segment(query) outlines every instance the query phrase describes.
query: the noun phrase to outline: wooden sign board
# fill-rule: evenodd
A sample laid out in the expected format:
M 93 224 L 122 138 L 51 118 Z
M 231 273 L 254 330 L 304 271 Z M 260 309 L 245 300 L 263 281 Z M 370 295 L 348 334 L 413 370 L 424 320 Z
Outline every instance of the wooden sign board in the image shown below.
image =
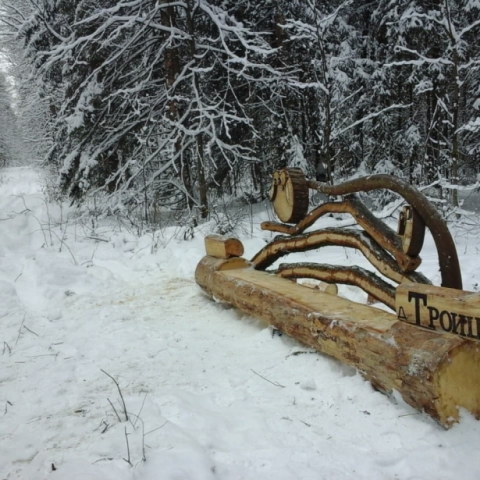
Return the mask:
M 396 288 L 396 313 L 399 320 L 434 331 L 453 334 L 470 339 L 480 341 L 480 293 L 414 283 L 403 283 Z

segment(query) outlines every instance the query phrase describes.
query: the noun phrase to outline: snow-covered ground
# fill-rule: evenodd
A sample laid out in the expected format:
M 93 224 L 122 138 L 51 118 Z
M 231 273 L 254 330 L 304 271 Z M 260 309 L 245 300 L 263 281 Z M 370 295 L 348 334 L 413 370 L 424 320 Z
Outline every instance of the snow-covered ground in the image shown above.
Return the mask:
M 202 230 L 189 242 L 173 239 L 173 229 L 137 237 L 121 224 L 66 222 L 67 208 L 45 203 L 40 177 L 30 168 L 13 168 L 0 171 L 0 479 L 44 480 L 195 480 L 402 479 L 480 479 L 480 423 L 464 412 L 461 422 L 447 432 L 425 415 L 414 411 L 400 399 L 379 394 L 352 369 L 308 349 L 286 336 L 273 335 L 269 327 L 205 297 L 193 281 L 194 268 L 204 253 Z M 476 289 L 479 282 L 477 236 L 460 229 L 455 234 L 467 289 Z M 317 252 L 317 258 L 322 262 L 366 265 L 360 254 L 340 248 Z M 425 249 L 422 271 L 438 284 L 436 255 L 430 238 Z M 248 257 L 254 254 L 271 235 L 254 227 L 252 236 L 243 238 Z M 360 300 L 364 297 L 353 288 L 343 287 L 340 293 Z M 117 380 L 125 402 L 129 421 L 113 378 Z

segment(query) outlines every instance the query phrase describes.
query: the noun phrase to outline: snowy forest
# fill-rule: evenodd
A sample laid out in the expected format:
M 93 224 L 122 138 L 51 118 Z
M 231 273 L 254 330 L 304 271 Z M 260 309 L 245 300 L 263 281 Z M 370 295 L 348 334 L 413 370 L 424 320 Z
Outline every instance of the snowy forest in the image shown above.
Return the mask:
M 480 391 L 480 0 L 0 0 L 0 480 L 480 480 L 480 475 Z
M 272 171 L 285 166 L 301 166 L 309 176 L 332 183 L 360 174 L 389 172 L 419 186 L 437 182 L 451 189 L 450 203 L 458 207 L 457 185 L 475 184 L 480 168 L 480 2 L 476 0 L 384 0 L 372 1 L 267 0 L 256 2 L 248 0 L 0 0 L 1 50 L 5 73 L 0 81 L 0 160 L 3 164 L 23 158 L 35 159 L 52 173 L 58 192 L 79 203 L 94 199 L 96 207 L 105 212 L 135 211 L 149 222 L 156 211 L 174 209 L 196 218 L 207 218 L 218 197 L 242 198 L 249 202 L 265 198 Z

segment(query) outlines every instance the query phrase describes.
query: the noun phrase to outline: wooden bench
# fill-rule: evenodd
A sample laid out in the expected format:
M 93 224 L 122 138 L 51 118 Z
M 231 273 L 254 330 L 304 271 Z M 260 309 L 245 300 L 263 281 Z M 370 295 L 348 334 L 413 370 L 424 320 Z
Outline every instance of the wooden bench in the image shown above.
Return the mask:
M 260 318 L 303 343 L 354 367 L 380 391 L 387 393 L 397 390 L 408 404 L 427 413 L 445 427 L 450 426 L 459 419 L 459 408 L 465 408 L 476 417 L 480 417 L 480 345 L 470 340 L 446 333 L 438 333 L 397 320 L 396 315 L 365 305 L 359 304 L 321 291 L 308 288 L 267 272 L 255 270 L 249 262 L 241 257 L 219 258 L 206 255 L 197 266 L 195 277 L 200 287 L 210 296 L 234 306 L 247 314 Z

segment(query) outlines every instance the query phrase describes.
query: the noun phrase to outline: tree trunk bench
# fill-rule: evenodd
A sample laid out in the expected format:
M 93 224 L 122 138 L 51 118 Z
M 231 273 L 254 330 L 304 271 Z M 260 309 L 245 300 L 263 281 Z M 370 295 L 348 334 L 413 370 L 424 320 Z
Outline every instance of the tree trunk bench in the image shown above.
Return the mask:
M 408 404 L 427 413 L 445 427 L 450 426 L 459 419 L 459 408 L 464 408 L 480 418 L 480 345 L 470 340 L 446 333 L 438 333 L 399 321 L 395 315 L 366 305 L 362 305 L 318 290 L 314 290 L 267 272 L 255 270 L 247 260 L 237 257 L 225 259 L 205 256 L 197 267 L 195 275 L 196 281 L 203 290 L 213 298 L 229 303 L 247 314 L 260 318 L 303 343 L 358 369 L 365 378 L 378 390 L 388 394 L 397 390 Z

